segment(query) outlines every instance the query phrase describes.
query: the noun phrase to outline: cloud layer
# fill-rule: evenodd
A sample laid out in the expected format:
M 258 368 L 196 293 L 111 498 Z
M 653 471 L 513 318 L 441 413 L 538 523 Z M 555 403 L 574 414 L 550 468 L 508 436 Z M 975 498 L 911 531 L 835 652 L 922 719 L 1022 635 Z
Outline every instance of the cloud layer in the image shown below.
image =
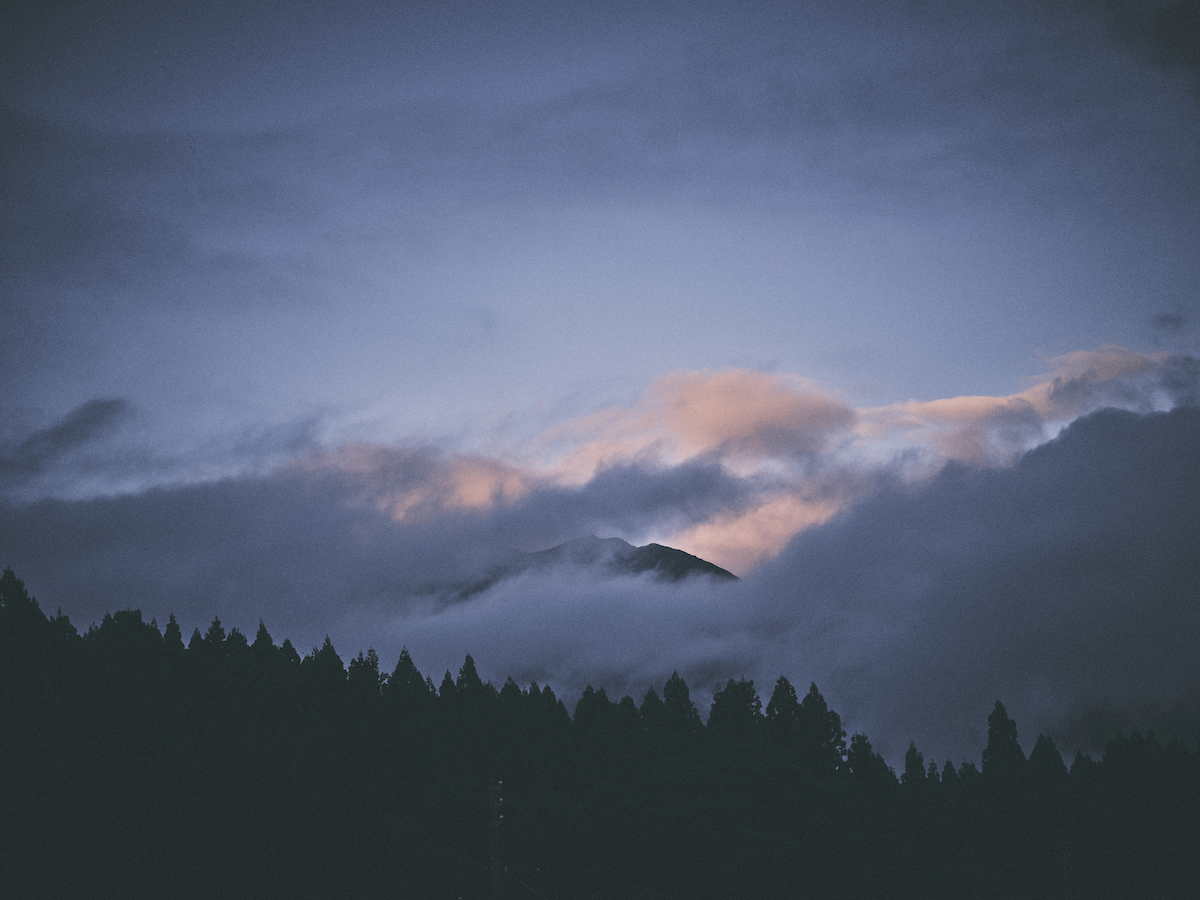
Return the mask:
M 808 380 L 744 370 L 669 373 L 637 399 L 555 426 L 538 439 L 493 453 L 357 444 L 324 450 L 314 446 L 265 474 L 171 484 L 123 494 L 19 501 L 21 482 L 79 464 L 71 453 L 88 447 L 88 467 L 117 451 L 125 405 L 95 400 L 56 423 L 6 443 L 4 469 L 12 495 L 0 518 L 0 550 L 47 606 L 62 606 L 81 627 L 113 609 L 135 606 L 163 621 L 173 611 L 188 630 L 219 615 L 227 625 L 252 631 L 261 617 L 276 636 L 310 647 L 329 633 L 345 655 L 373 645 L 388 664 L 406 643 L 422 670 L 436 676 L 470 651 L 490 677 L 546 681 L 568 696 L 589 683 L 638 696 L 679 668 L 702 697 L 723 679 L 746 674 L 767 689 L 776 676 L 817 681 L 832 703 L 891 754 L 913 739 L 939 756 L 977 754 L 989 705 L 1000 696 L 1025 727 L 1080 738 L 1080 724 L 1101 708 L 1142 716 L 1150 706 L 1200 703 L 1189 655 L 1200 621 L 1200 426 L 1195 359 L 1168 354 L 1146 355 L 1111 347 L 1052 360 L 1054 370 L 1020 393 L 858 409 Z M 662 583 L 568 571 L 530 572 L 460 602 L 454 588 L 481 578 L 512 552 L 538 550 L 587 533 L 666 543 L 733 567 L 746 577 L 736 584 Z

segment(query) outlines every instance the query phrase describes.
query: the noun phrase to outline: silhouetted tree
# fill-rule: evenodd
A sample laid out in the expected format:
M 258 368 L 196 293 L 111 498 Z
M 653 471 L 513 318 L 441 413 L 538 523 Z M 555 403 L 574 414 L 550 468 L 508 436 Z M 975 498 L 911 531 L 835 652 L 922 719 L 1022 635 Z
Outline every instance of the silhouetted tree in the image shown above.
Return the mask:
M 456 709 L 458 705 L 458 692 L 453 677 L 448 669 L 445 673 L 438 690 L 438 698 L 443 709 Z
M 764 719 L 761 700 L 755 690 L 753 681 L 729 679 L 724 687 L 717 691 L 714 695 L 706 730 L 707 734 L 714 739 L 728 743 L 744 741 L 752 737 L 757 731 Z
M 255 638 L 250 648 L 255 658 L 264 663 L 274 657 L 277 648 L 274 645 L 271 636 L 261 618 Z
M 229 632 L 224 644 L 224 651 L 227 656 L 234 659 L 245 658 L 249 652 L 249 645 L 245 636 L 238 628 L 234 627 Z
M 163 635 L 163 640 L 164 646 L 168 653 L 174 655 L 184 651 L 184 646 L 182 638 L 181 630 L 176 620 L 174 613 L 170 613 L 168 624 Z
M 1062 757 L 1052 739 L 1043 734 L 1039 734 L 1028 760 L 1029 775 L 1035 788 L 1040 791 L 1056 791 L 1064 784 L 1068 777 L 1068 771 Z
M 346 682 L 346 668 L 327 635 L 321 647 L 316 648 L 301 661 L 300 673 L 303 681 L 320 695 L 330 699 L 339 694 Z
M 813 682 L 809 691 L 801 702 L 796 725 L 796 740 L 801 762 L 817 772 L 831 774 L 840 770 L 844 762 L 846 732 L 842 729 L 840 716 L 830 708 Z
M 1002 703 L 998 699 L 988 719 L 988 743 L 982 754 L 982 772 L 985 777 L 994 780 L 1009 780 L 1018 776 L 1024 768 L 1026 760 L 1018 742 L 1016 724 L 1008 715 Z
M 881 755 L 874 750 L 867 736 L 861 733 L 855 733 L 852 738 L 847 753 L 847 768 L 856 780 L 870 784 L 895 783 L 895 774 Z
M 800 718 L 800 702 L 796 691 L 787 678 L 781 675 L 777 680 L 765 714 L 768 733 L 775 741 L 786 742 L 795 738 Z
M 959 775 L 950 759 L 946 759 L 943 765 L 941 776 L 941 782 L 948 786 L 957 785 L 959 781 Z
M 639 711 L 644 727 L 648 735 L 655 736 L 666 734 L 668 716 L 665 706 L 652 686 L 650 687 L 643 699 Z
M 905 766 L 900 778 L 901 784 L 910 788 L 925 784 L 927 780 L 927 776 L 924 764 L 923 754 L 916 749 L 914 741 L 910 741 L 910 745 L 905 755 Z
M 586 741 L 603 739 L 611 734 L 613 710 L 612 705 L 603 687 L 595 691 L 589 683 L 585 688 L 576 704 L 573 720 L 577 734 Z
M 433 702 L 437 697 L 437 691 L 430 682 L 422 676 L 412 660 L 406 647 L 400 653 L 396 666 L 387 683 L 386 688 L 389 701 L 399 712 L 402 716 L 423 721 L 432 707 Z
M 204 636 L 202 648 L 204 651 L 212 655 L 217 655 L 221 653 L 223 649 L 226 636 L 226 632 L 221 623 L 219 617 L 214 617 L 213 621 Z
M 671 733 L 679 736 L 694 737 L 704 729 L 698 712 L 691 700 L 689 690 L 683 678 L 675 670 L 664 686 L 663 701 L 666 713 L 666 726 Z
M 380 695 L 382 687 L 386 681 L 387 676 L 380 673 L 379 668 L 379 659 L 375 650 L 371 647 L 365 656 L 361 651 L 350 663 L 347 676 L 347 682 L 351 695 L 362 700 L 374 699 Z

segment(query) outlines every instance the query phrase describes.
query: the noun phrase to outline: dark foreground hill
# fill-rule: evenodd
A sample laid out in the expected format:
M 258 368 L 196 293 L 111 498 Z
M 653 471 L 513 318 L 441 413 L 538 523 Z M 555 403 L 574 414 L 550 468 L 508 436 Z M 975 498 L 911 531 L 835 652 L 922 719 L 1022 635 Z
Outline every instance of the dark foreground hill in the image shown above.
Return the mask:
M 81 636 L 64 615 L 47 618 L 10 569 L 0 577 L 0 897 L 494 898 L 607 900 L 727 898 L 1191 898 L 1200 882 L 1200 755 L 1177 742 L 1164 746 L 1151 734 L 1118 737 L 1098 762 L 1080 754 L 1068 770 L 1050 738 L 1039 736 L 1027 757 L 1000 702 L 989 716 L 981 766 L 929 763 L 911 746 L 899 779 L 861 733 L 849 738 L 814 684 L 802 698 L 782 676 L 764 706 L 753 682 L 729 680 L 716 694 L 705 724 L 678 673 L 637 702 L 587 687 L 571 715 L 550 687 L 482 682 L 471 657 L 437 686 L 403 653 L 389 676 L 372 650 L 344 664 L 329 641 L 302 658 L 287 640 L 277 647 L 263 624 L 252 641 L 217 621 L 186 643 L 173 617 L 162 631 L 134 609 L 113 613 Z

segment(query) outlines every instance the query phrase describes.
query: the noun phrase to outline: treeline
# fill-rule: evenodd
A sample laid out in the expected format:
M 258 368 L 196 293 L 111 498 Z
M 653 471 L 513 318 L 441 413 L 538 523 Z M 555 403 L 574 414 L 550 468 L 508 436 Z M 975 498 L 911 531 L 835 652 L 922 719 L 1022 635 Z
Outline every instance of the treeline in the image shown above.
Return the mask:
M 1027 758 L 999 701 L 990 716 L 981 766 L 928 763 L 911 745 L 899 778 L 861 733 L 849 737 L 814 685 L 802 696 L 780 676 L 765 706 L 752 681 L 731 680 L 716 694 L 705 725 L 678 674 L 637 702 L 587 687 L 571 715 L 549 686 L 492 685 L 481 679 L 471 658 L 435 685 L 404 652 L 388 674 L 372 650 L 344 663 L 329 641 L 302 657 L 286 639 L 279 647 L 261 624 L 253 640 L 217 621 L 185 642 L 173 616 L 163 630 L 134 611 L 112 613 L 81 635 L 62 613 L 48 618 L 9 568 L 0 579 L 0 896 L 567 898 L 1191 897 L 1200 881 L 1200 753 L 1135 733 L 1112 741 L 1099 761 L 1078 754 L 1069 771 L 1050 738 L 1040 735 Z

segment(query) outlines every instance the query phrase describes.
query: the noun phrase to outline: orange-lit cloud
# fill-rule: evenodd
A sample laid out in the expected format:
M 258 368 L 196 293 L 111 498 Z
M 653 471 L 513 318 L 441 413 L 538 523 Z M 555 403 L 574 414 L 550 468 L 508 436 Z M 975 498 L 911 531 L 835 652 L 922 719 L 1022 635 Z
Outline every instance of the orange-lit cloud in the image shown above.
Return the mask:
M 419 450 L 398 450 L 362 444 L 353 444 L 305 462 L 302 467 L 318 476 L 335 474 L 349 478 L 355 485 L 357 501 L 374 507 L 398 519 L 430 517 L 443 510 L 470 509 L 487 509 L 519 499 L 529 490 L 532 476 L 508 464 L 480 455 L 439 455 Z
M 609 407 L 550 430 L 540 441 L 542 447 L 560 450 L 552 468 L 562 477 L 584 481 L 600 467 L 623 460 L 651 456 L 672 464 L 703 455 L 717 455 L 730 465 L 745 468 L 767 461 L 788 461 L 825 451 L 839 436 L 848 434 L 855 420 L 855 412 L 841 400 L 801 378 L 736 369 L 715 371 L 672 372 L 657 380 L 632 408 Z
M 674 372 L 657 381 L 652 392 L 664 410 L 666 425 L 688 455 L 718 451 L 740 456 L 785 458 L 816 453 L 826 449 L 834 437 L 847 431 L 856 418 L 852 408 L 794 377 L 768 375 L 753 371 L 728 369 L 717 372 Z
M 1053 437 L 1067 422 L 1109 404 L 1142 411 L 1171 403 L 1159 395 L 1158 383 L 1166 383 L 1170 354 L 1144 354 L 1119 347 L 1108 346 L 1049 359 L 1050 370 L 1016 393 L 1003 396 L 965 396 L 901 402 L 856 410 L 834 393 L 800 377 L 738 369 L 670 372 L 651 384 L 633 405 L 606 407 L 549 429 L 538 440 L 498 456 L 352 445 L 306 463 L 315 473 L 336 473 L 354 482 L 357 499 L 406 522 L 423 521 L 450 510 L 491 510 L 522 501 L 544 489 L 581 490 L 603 473 L 630 466 L 663 473 L 688 463 L 716 466 L 746 489 L 735 507 L 713 507 L 707 518 L 682 517 L 673 525 L 645 519 L 645 533 L 743 574 L 776 554 L 798 533 L 820 523 L 873 489 L 870 473 L 888 470 L 892 477 L 922 478 L 950 461 L 989 466 L 1008 466 L 1023 452 Z
M 744 514 L 720 516 L 672 535 L 667 539 L 671 545 L 713 562 L 737 574 L 746 574 L 762 561 L 776 556 L 796 534 L 827 519 L 839 509 L 840 503 L 830 499 L 813 500 L 789 494 L 770 498 Z

